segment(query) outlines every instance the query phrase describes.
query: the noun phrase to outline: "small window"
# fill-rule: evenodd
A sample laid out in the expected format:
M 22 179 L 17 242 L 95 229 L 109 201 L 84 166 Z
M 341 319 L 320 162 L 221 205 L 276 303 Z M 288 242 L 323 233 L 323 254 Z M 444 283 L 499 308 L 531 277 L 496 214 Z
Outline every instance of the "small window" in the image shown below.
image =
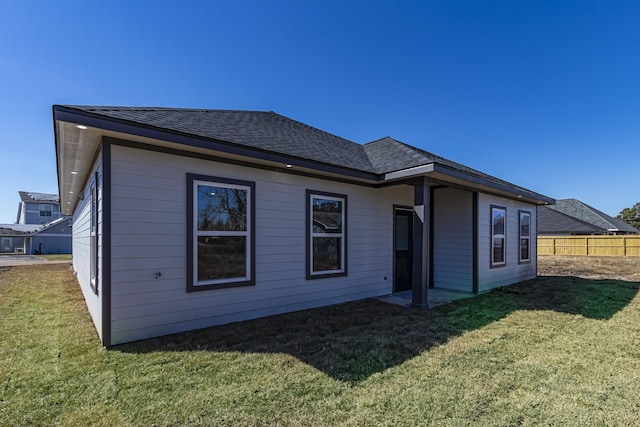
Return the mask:
M 491 216 L 492 220 L 491 225 L 491 267 L 500 267 L 506 265 L 506 207 L 491 206 Z
M 188 261 L 189 265 L 188 290 L 192 291 L 254 284 L 253 252 L 254 244 L 253 210 L 254 206 L 254 183 L 251 182 L 188 174 L 188 181 Z
M 317 192 L 307 190 L 307 222 L 308 226 L 307 239 L 307 279 L 334 276 L 342 276 L 347 274 L 346 261 L 346 221 L 347 199 L 346 195 Z
M 97 188 L 98 174 L 96 171 L 94 181 L 90 187 L 90 281 L 91 287 L 95 294 L 99 293 L 98 286 L 98 205 Z
M 40 216 L 43 217 L 51 217 L 52 215 L 52 205 L 40 204 L 39 206 Z
M 530 246 L 531 228 L 530 230 L 531 222 L 531 216 L 530 212 L 524 211 L 519 211 L 519 262 L 522 263 L 531 262 L 531 257 L 530 253 L 531 249 Z

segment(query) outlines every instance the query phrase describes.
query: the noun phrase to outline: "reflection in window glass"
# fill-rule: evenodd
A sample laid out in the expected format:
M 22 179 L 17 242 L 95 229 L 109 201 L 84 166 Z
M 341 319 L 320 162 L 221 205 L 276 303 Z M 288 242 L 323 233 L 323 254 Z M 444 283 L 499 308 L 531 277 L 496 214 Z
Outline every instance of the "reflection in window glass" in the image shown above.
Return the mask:
M 327 237 L 313 237 L 313 271 L 322 271 L 341 270 L 341 258 L 340 254 L 341 244 L 341 238 Z
M 313 198 L 313 233 L 342 233 L 342 201 L 338 200 L 330 200 L 317 198 Z
M 235 283 L 245 284 L 252 281 L 251 262 L 251 231 L 252 225 L 251 210 L 253 183 L 219 178 L 222 182 L 199 180 L 191 177 L 193 207 L 190 243 L 192 250 L 192 282 L 189 286 L 214 286 Z
M 308 212 L 310 224 L 309 246 L 310 248 L 308 253 L 310 270 L 308 276 L 318 276 L 324 274 L 346 274 L 345 261 L 345 226 L 346 196 L 308 193 Z
M 520 235 L 519 238 L 520 242 L 519 259 L 520 262 L 529 262 L 531 257 L 530 252 L 530 244 L 531 232 L 530 228 L 531 222 L 531 213 L 524 211 L 519 211 L 519 231 Z
M 242 277 L 247 276 L 246 265 L 246 237 L 242 236 L 206 236 L 204 237 L 198 237 L 197 249 L 198 257 L 198 281 L 215 280 Z
M 198 230 L 207 231 L 247 231 L 247 190 L 236 188 L 226 188 L 217 186 L 203 185 L 198 185 L 198 198 L 197 202 L 198 210 Z
M 494 206 L 491 206 L 492 236 L 491 267 L 506 265 L 506 251 L 505 244 L 506 240 L 505 236 L 506 222 L 506 208 Z

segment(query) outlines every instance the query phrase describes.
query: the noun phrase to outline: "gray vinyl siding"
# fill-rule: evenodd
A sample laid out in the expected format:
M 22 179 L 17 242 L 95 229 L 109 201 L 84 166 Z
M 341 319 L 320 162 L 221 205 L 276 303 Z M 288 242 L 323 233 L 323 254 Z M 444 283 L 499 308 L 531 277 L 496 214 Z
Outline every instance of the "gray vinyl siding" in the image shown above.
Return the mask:
M 117 146 L 112 146 L 112 255 L 111 270 L 112 344 L 221 324 L 392 293 L 393 263 L 393 205 L 413 205 L 413 190 L 410 186 L 376 189 L 270 171 Z M 229 178 L 255 182 L 256 211 L 255 224 L 255 250 L 256 286 L 218 289 L 186 293 L 186 178 L 187 173 Z M 347 225 L 348 276 L 306 280 L 306 233 L 305 202 L 307 189 L 348 195 Z
M 73 258 L 72 265 L 86 302 L 88 310 L 99 334 L 102 339 L 102 301 L 103 293 L 100 287 L 102 283 L 100 279 L 98 280 L 99 286 L 99 292 L 97 296 L 91 287 L 91 274 L 90 267 L 91 263 L 90 254 L 91 195 L 91 185 L 94 181 L 94 172 L 97 171 L 102 175 L 102 169 L 101 158 L 99 157 L 93 167 L 86 185 L 83 191 L 83 200 L 80 200 L 73 214 L 72 237 L 72 250 Z M 98 199 L 98 236 L 101 235 L 101 222 L 102 214 L 101 209 L 102 205 L 101 200 L 102 190 L 99 186 Z M 99 237 L 98 242 L 98 254 L 101 255 L 101 243 L 102 239 Z M 102 258 L 99 256 L 98 266 L 102 266 Z M 99 179 L 100 185 L 103 179 Z M 102 271 L 101 267 L 98 271 Z
M 479 290 L 480 292 L 534 278 L 537 273 L 536 206 L 485 194 L 479 194 L 478 221 L 479 258 L 478 263 Z M 491 234 L 490 205 L 497 205 L 506 208 L 506 263 L 505 267 L 490 268 Z M 518 256 L 519 243 L 518 224 L 518 210 L 525 210 L 531 213 L 531 262 L 520 264 Z
M 433 207 L 434 205 L 433 251 L 434 287 L 469 292 L 473 292 L 473 225 L 472 192 L 453 188 L 439 188 L 434 191 Z

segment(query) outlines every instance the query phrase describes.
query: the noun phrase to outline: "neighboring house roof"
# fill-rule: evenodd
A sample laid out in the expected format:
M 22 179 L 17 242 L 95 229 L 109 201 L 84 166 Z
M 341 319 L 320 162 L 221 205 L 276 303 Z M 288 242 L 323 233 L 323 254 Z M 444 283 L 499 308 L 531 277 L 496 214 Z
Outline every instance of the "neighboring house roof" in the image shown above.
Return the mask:
M 43 225 L 37 224 L 0 224 L 0 235 L 28 235 L 39 229 Z
M 38 234 L 46 231 L 62 223 L 71 221 L 71 217 L 67 216 L 63 216 L 55 220 L 42 225 L 41 226 L 41 227 L 34 231 L 32 234 Z
M 430 179 L 472 186 L 515 197 L 521 197 L 535 204 L 553 203 L 552 199 L 388 137 L 362 145 L 323 131 L 273 112 L 232 110 L 183 109 L 175 108 L 139 107 L 66 106 L 53 105 L 56 130 L 56 151 L 59 168 L 85 172 L 89 158 L 80 165 L 78 150 L 87 150 L 90 135 L 94 135 L 93 144 L 97 147 L 101 136 L 107 135 L 129 139 L 128 135 L 188 145 L 198 149 L 212 150 L 230 155 L 254 158 L 264 162 L 283 163 L 368 182 L 374 185 L 429 175 Z M 64 174 L 59 174 L 59 186 L 65 207 L 71 200 L 67 200 L 70 191 L 80 190 L 78 182 Z M 76 125 L 89 130 L 83 134 L 83 145 L 78 144 L 81 134 Z
M 562 199 L 556 201 L 556 205 L 542 206 L 538 208 L 538 229 L 539 233 L 569 232 L 578 234 L 604 232 L 612 232 L 639 233 L 640 231 L 621 220 L 610 216 L 576 199 Z
M 21 201 L 28 202 L 42 202 L 55 203 L 59 203 L 59 198 L 57 194 L 39 193 L 33 192 L 19 191 L 19 196 L 20 194 Z
M 65 216 L 45 224 L 0 224 L 0 235 L 32 235 L 40 233 L 49 229 L 56 226 L 65 221 L 70 221 L 71 217 Z

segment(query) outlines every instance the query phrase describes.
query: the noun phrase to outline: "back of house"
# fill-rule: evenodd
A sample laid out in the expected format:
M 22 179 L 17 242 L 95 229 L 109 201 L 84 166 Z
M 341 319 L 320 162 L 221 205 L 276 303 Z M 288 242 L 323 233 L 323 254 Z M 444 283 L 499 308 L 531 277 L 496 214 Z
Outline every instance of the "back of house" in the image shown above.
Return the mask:
M 415 309 L 427 309 L 430 289 L 437 288 L 472 294 L 536 277 L 536 207 L 553 202 L 550 198 L 388 137 L 365 144 L 355 143 L 272 112 L 157 108 L 64 106 L 53 106 L 61 213 L 73 216 L 73 266 L 93 320 L 104 346 L 293 311 L 396 293 L 408 294 Z

